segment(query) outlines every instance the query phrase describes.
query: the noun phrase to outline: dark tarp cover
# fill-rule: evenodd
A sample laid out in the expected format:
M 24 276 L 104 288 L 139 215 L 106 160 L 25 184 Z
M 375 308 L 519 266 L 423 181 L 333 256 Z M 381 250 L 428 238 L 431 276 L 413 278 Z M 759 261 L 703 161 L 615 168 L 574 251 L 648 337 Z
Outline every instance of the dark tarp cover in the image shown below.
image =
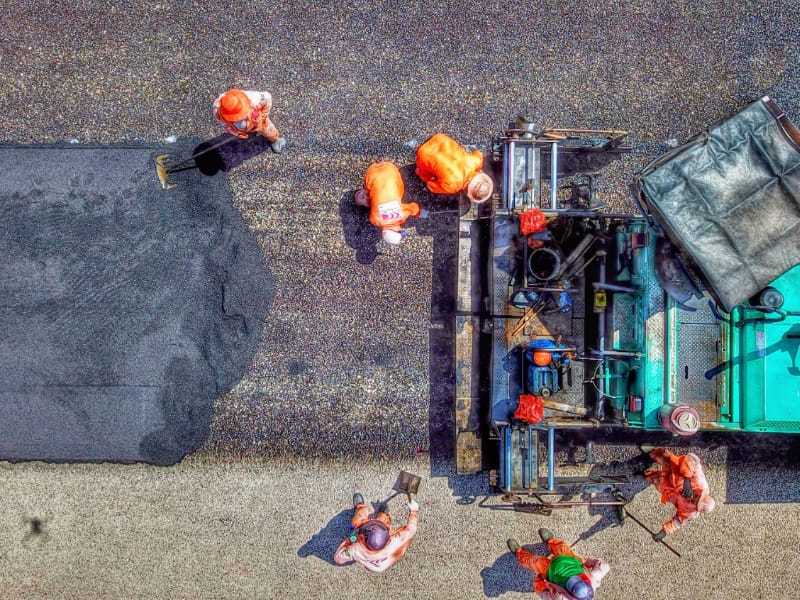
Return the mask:
M 710 292 L 727 312 L 757 293 L 800 261 L 800 136 L 771 100 L 764 97 L 646 168 L 639 180 L 649 211 L 671 238 L 694 262 Z

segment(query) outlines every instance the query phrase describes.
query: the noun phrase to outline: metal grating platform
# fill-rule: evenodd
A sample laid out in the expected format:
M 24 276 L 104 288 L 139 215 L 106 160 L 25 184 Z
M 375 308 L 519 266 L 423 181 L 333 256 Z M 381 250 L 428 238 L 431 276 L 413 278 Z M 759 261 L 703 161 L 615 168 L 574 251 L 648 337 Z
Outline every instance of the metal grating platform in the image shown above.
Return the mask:
M 631 294 L 615 294 L 613 300 L 612 323 L 613 349 L 618 350 L 634 349 L 636 344 L 635 332 L 636 314 L 635 316 L 636 302 L 636 297 Z
M 693 307 L 697 311 L 678 310 L 678 321 L 679 333 L 677 376 L 678 396 L 681 402 L 692 405 L 703 402 L 702 408 L 708 413 L 708 403 L 715 407 L 717 403 L 717 389 L 714 381 L 705 378 L 705 372 L 718 364 L 720 343 L 720 327 L 708 304 L 709 297 L 705 294 L 703 298 L 694 299 L 686 304 Z M 715 421 L 719 419 L 718 411 L 714 410 L 710 415 L 704 415 L 704 420 Z
M 688 404 L 698 401 L 716 401 L 716 392 L 714 382 L 705 378 L 704 373 L 716 363 L 717 347 L 719 340 L 719 329 L 716 325 L 700 324 L 680 324 L 680 341 L 678 347 L 678 392 L 681 402 Z

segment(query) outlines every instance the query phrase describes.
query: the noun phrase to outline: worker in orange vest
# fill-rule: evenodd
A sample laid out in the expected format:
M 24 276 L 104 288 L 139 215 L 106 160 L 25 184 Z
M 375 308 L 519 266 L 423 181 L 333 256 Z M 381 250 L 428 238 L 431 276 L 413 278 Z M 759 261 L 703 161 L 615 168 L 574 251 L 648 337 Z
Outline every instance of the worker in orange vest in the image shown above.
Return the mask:
M 369 507 L 365 504 L 363 495 L 357 492 L 353 495 L 354 512 L 351 522 L 351 535 L 341 543 L 334 555 L 334 560 L 338 565 L 356 561 L 370 571 L 377 572 L 385 571 L 402 557 L 410 545 L 417 529 L 419 506 L 416 500 L 409 500 L 408 505 L 409 513 L 406 525 L 391 531 L 391 518 L 387 512 L 385 505 L 380 506 L 377 513 L 370 515 Z
M 420 206 L 414 202 L 402 202 L 405 190 L 402 178 L 399 170 L 393 163 L 386 161 L 371 164 L 364 175 L 364 187 L 356 192 L 355 199 L 356 204 L 370 208 L 370 222 L 381 229 L 383 239 L 391 244 L 397 244 L 407 235 L 401 226 L 410 216 L 417 217 L 421 215 Z
M 661 503 L 671 502 L 677 509 L 673 518 L 664 523 L 659 531 L 653 535 L 654 540 L 659 541 L 681 528 L 686 522 L 695 518 L 701 514 L 713 512 L 715 501 L 710 494 L 710 488 L 698 456 L 693 453 L 682 455 L 675 455 L 665 448 L 642 445 L 639 448 L 656 462 L 644 474 L 645 479 L 656 487 L 661 494 Z
M 459 143 L 447 135 L 440 133 L 433 136 L 417 148 L 416 173 L 434 194 L 456 194 L 465 190 L 470 201 L 478 203 L 487 200 L 493 192 L 493 182 L 490 176 L 482 171 L 484 158 L 480 151 L 467 152 Z
M 242 139 L 248 138 L 251 133 L 257 133 L 263 136 L 270 142 L 272 151 L 279 154 L 284 148 L 286 141 L 269 118 L 269 113 L 272 106 L 272 98 L 270 92 L 247 91 L 233 88 L 223 93 L 214 101 L 214 115 L 224 126 L 227 132 Z

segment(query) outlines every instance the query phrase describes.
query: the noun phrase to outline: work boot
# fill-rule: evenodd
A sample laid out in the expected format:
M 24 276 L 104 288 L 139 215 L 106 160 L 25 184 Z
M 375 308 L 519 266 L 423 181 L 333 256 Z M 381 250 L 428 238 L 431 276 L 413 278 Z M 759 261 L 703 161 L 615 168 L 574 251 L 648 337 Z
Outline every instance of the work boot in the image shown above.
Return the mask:
M 513 539 L 508 539 L 507 541 L 507 545 L 509 549 L 512 553 L 516 553 L 521 547 L 517 540 Z
M 544 528 L 540 528 L 538 531 L 539 535 L 544 543 L 548 543 L 549 541 L 554 538 L 554 534 L 548 529 Z
M 353 494 L 353 503 L 354 507 L 359 505 L 364 504 L 364 500 L 363 495 L 359 492 L 357 492 Z
M 286 144 L 286 140 L 284 137 L 280 137 L 269 145 L 272 149 L 273 153 L 280 154 L 283 150 Z
M 639 448 L 642 453 L 648 454 L 657 447 L 654 447 L 656 446 L 645 444 L 641 444 L 640 443 Z

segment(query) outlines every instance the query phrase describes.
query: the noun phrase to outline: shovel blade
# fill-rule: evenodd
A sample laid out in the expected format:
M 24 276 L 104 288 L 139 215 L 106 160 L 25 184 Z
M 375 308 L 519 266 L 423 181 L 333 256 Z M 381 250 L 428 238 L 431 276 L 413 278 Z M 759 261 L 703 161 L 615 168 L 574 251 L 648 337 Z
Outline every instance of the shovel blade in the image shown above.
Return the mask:
M 397 492 L 409 495 L 417 493 L 421 481 L 421 477 L 406 471 L 400 471 L 395 482 L 392 489 Z
M 155 162 L 157 176 L 161 184 L 162 189 L 166 190 L 174 188 L 175 184 L 169 184 L 168 179 L 169 171 L 166 163 L 168 156 L 167 154 L 157 155 Z

